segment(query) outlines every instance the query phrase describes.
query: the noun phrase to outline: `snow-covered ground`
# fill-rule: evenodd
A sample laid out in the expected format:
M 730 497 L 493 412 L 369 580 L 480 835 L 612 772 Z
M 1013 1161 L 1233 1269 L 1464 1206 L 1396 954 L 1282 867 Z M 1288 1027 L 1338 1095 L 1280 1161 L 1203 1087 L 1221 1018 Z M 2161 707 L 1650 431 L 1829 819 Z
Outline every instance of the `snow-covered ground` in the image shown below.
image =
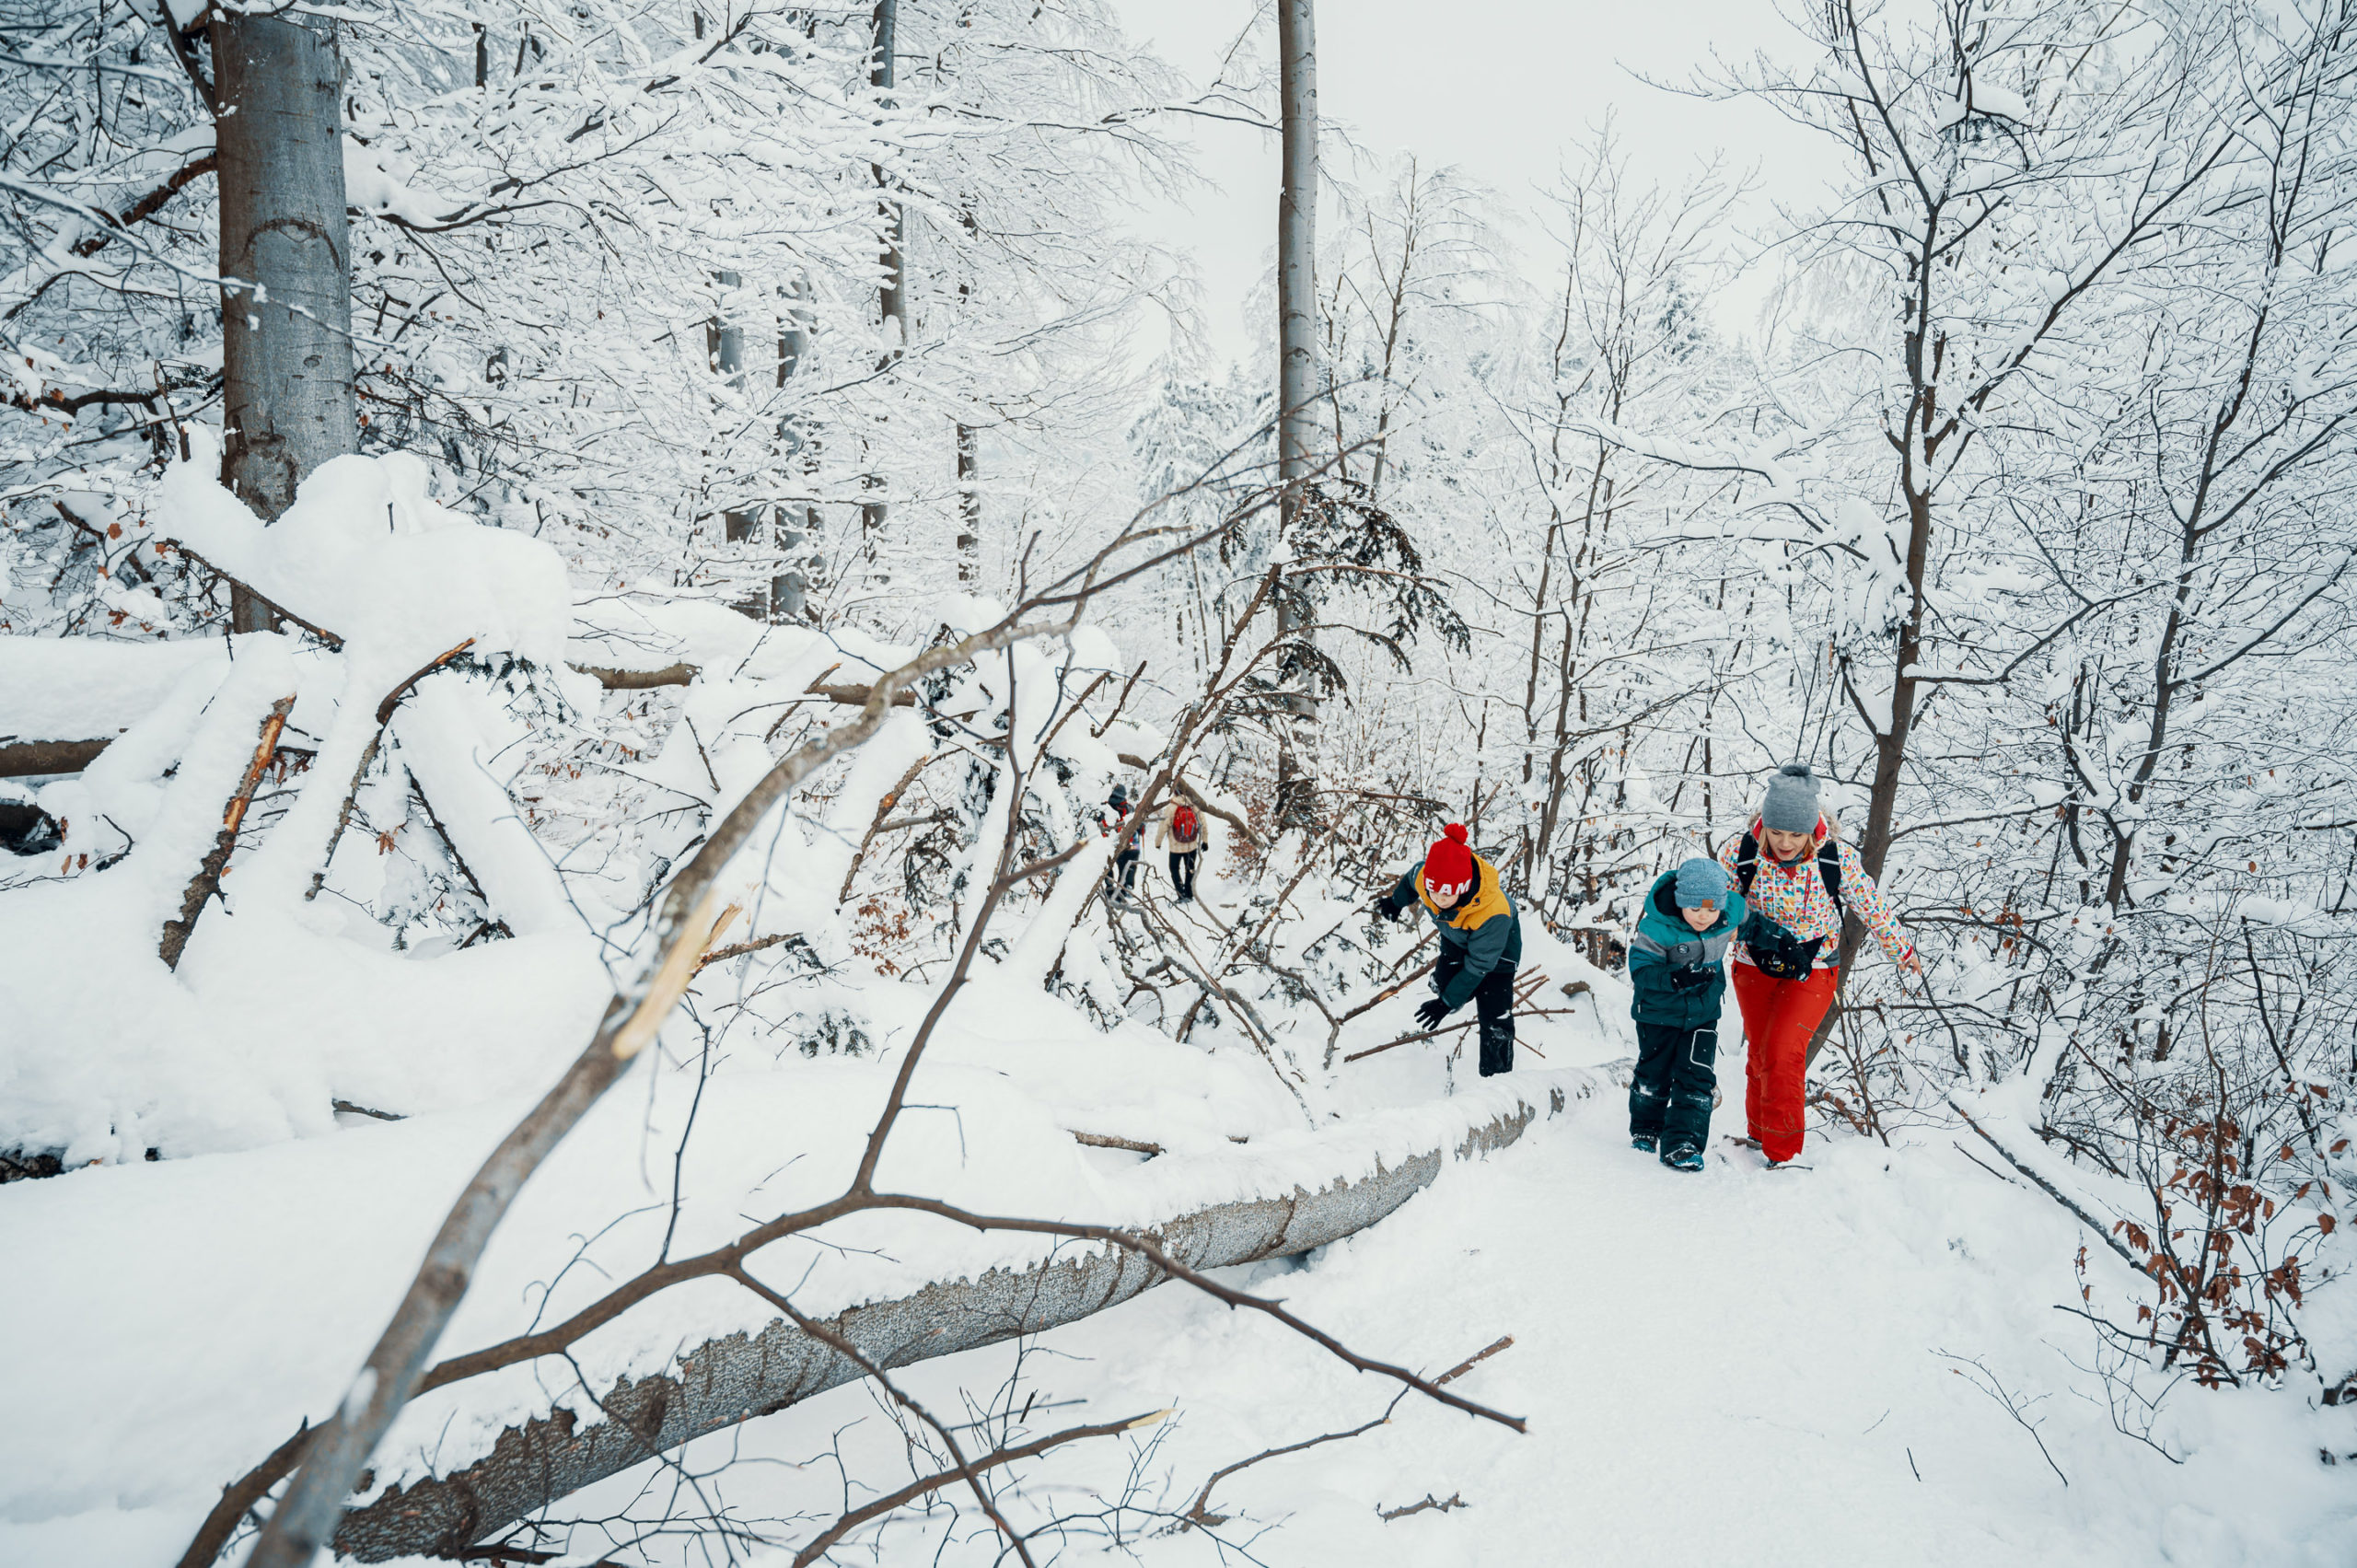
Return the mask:
M 1016 1400 L 1033 1404 L 1028 1434 L 1174 1408 L 1160 1428 L 1067 1448 L 1032 1467 L 1006 1506 L 1027 1527 L 1066 1514 L 1060 1549 L 1085 1557 L 1120 1544 L 1149 1563 L 1877 1562 L 2324 1565 L 2357 1562 L 2357 1469 L 2320 1465 L 2318 1450 L 2355 1448 L 2344 1412 L 2313 1408 L 2312 1388 L 2171 1395 L 2151 1435 L 2183 1463 L 2115 1431 L 2089 1326 L 2055 1307 L 2078 1300 L 2076 1223 L 2044 1197 L 1992 1176 L 1945 1140 L 1814 1139 L 1807 1171 L 1767 1173 L 1753 1154 L 1722 1140 L 1701 1177 L 1677 1176 L 1626 1147 L 1619 1094 L 1608 1085 L 1486 1161 L 1457 1167 L 1376 1228 L 1295 1262 L 1235 1272 L 1365 1354 L 1438 1373 L 1509 1334 L 1514 1340 L 1454 1387 L 1530 1423 L 1527 1436 L 1409 1396 L 1387 1427 L 1248 1468 L 1218 1485 L 1213 1531 L 1173 1527 L 1211 1472 L 1260 1451 L 1373 1421 L 1395 1392 L 1271 1323 L 1172 1285 L 1028 1345 Z M 29 1266 L 0 1298 L 0 1371 L 12 1415 L 0 1428 L 0 1562 L 57 1568 L 171 1562 L 213 1494 L 349 1372 L 451 1191 L 516 1108 L 506 1101 L 204 1158 L 93 1170 L 0 1192 L 0 1254 Z M 852 1386 L 592 1488 L 562 1507 L 577 1519 L 727 1512 L 800 1539 L 845 1504 L 844 1473 L 880 1487 L 908 1477 L 901 1438 L 870 1388 Z M 643 1188 L 643 1100 L 585 1130 L 517 1209 L 514 1232 L 550 1246 Z M 851 1111 L 880 1063 L 798 1063 L 731 1080 L 703 1108 L 715 1150 L 757 1148 L 761 1129 L 804 1121 L 814 1094 Z M 953 1188 L 970 1151 L 983 1184 L 1073 1180 L 1101 1211 L 1155 1165 L 1022 1136 L 1036 1158 L 1019 1179 L 986 1151 L 985 1118 L 967 1115 L 968 1144 L 928 1136 L 910 1175 Z M 919 1365 L 901 1380 L 935 1409 L 982 1413 L 1016 1368 L 1005 1347 Z M 1072 1017 L 1022 1061 L 1004 1026 L 973 1035 L 1016 1080 L 1072 1085 L 1086 1028 Z M 1228 1066 L 1187 1091 L 1183 1048 L 1147 1045 L 1125 1032 L 1096 1042 L 1138 1064 L 1137 1109 L 1220 1087 Z M 953 1050 L 925 1097 L 1022 1126 L 1000 1072 Z M 527 1296 L 541 1257 L 493 1251 L 471 1340 Z M 1616 1053 L 1620 1031 L 1548 1020 L 1549 1072 Z M 1381 1098 L 1446 1095 L 1437 1051 L 1390 1052 Z M 936 1562 L 947 1510 L 891 1527 L 879 1562 Z M 724 1560 L 683 1535 L 633 1544 L 629 1562 Z M 946 1561 L 991 1561 L 989 1529 L 968 1508 Z M 1282 1103 L 1229 1084 L 1227 1114 L 1276 1121 Z M 2100 1307 L 2125 1273 L 2098 1248 L 2089 1265 Z M 974 1268 L 982 1251 L 953 1245 L 923 1261 Z M 644 1327 L 614 1356 L 663 1348 Z M 1463 1506 L 1380 1516 L 1428 1498 Z M 688 1225 L 726 1228 L 725 1202 Z M 1721 1070 L 1739 1094 L 1739 1051 Z

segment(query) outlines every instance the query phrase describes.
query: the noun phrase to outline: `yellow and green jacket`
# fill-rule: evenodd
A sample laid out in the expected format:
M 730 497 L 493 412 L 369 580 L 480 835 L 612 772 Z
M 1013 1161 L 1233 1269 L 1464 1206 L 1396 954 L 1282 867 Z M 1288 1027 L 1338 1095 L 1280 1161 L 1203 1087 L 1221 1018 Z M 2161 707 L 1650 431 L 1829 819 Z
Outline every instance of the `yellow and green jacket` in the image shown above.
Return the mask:
M 1495 867 L 1477 854 L 1473 857 L 1476 874 L 1474 889 L 1454 908 L 1443 912 L 1425 894 L 1422 865 L 1412 866 L 1384 900 L 1389 912 L 1396 914 L 1412 902 L 1421 903 L 1439 931 L 1444 964 L 1454 954 L 1462 963 L 1440 992 L 1441 1000 L 1452 1010 L 1463 1005 L 1495 968 L 1502 964 L 1510 970 L 1518 966 L 1522 949 L 1518 905 L 1503 887 Z

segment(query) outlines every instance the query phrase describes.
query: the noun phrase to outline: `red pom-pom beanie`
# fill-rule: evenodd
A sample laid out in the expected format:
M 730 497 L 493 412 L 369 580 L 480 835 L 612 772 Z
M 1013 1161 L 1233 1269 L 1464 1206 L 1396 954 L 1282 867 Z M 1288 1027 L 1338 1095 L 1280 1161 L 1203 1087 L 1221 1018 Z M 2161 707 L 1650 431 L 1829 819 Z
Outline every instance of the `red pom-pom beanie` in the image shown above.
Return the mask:
M 1431 844 L 1424 865 L 1425 891 L 1436 897 L 1448 895 L 1452 890 L 1460 895 L 1469 890 L 1475 877 L 1474 859 L 1469 846 L 1469 831 L 1463 824 L 1450 823 L 1444 828 L 1444 837 Z

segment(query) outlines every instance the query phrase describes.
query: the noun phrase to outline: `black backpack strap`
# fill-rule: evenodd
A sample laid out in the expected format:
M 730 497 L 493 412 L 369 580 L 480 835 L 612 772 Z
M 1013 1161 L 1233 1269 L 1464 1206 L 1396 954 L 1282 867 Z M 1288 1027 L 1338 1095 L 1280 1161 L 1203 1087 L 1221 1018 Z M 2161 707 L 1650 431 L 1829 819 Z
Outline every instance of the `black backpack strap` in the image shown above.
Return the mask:
M 1751 831 L 1747 830 L 1742 838 L 1736 865 L 1736 877 L 1738 892 L 1747 900 L 1756 876 L 1759 849 L 1759 840 Z
M 1843 875 L 1836 842 L 1829 839 L 1819 847 L 1817 858 L 1820 875 L 1827 890 L 1836 906 L 1837 913 L 1846 919 L 1846 906 L 1842 887 Z

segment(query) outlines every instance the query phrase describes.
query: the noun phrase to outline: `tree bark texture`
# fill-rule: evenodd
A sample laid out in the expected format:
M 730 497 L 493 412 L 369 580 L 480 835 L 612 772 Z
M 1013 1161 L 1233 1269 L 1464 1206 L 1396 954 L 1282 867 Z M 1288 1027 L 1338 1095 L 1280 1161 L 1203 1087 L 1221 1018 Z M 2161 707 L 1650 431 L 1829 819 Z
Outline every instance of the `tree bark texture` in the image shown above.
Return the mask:
M 885 169 L 879 164 L 872 168 L 877 186 L 887 193 L 880 204 L 884 240 L 879 258 L 882 274 L 878 294 L 879 327 L 884 347 L 878 369 L 888 367 L 900 358 L 906 340 L 906 288 L 902 205 L 889 195 L 889 182 Z M 879 91 L 879 101 L 888 106 L 895 79 L 897 0 L 876 0 L 872 21 L 874 51 L 871 66 L 871 86 Z M 888 503 L 877 500 L 862 503 L 861 513 L 864 545 L 869 560 L 874 560 L 888 515 Z M 881 480 L 871 473 L 863 481 L 868 488 L 880 487 Z
M 1281 528 L 1289 537 L 1306 503 L 1316 430 L 1313 403 L 1318 394 L 1318 303 L 1315 267 L 1318 170 L 1314 0 L 1278 0 L 1281 82 L 1282 169 L 1278 221 L 1279 389 L 1278 435 L 1279 477 L 1283 489 Z M 1297 753 L 1303 727 L 1317 717 L 1306 671 L 1285 703 L 1290 718 L 1279 725 L 1278 816 L 1280 826 L 1306 819 L 1303 763 Z M 1302 630 L 1307 621 L 1295 596 L 1279 598 L 1279 633 L 1287 636 Z
M 807 570 L 819 558 L 794 554 L 819 535 L 821 519 L 817 507 L 805 502 L 790 502 L 781 509 L 776 524 L 778 548 L 789 555 L 786 569 L 771 579 L 771 609 L 773 621 L 799 622 L 806 618 L 811 578 Z M 810 332 L 802 300 L 807 290 L 798 279 L 784 285 L 777 354 L 776 387 L 785 389 L 810 352 Z M 815 471 L 816 445 L 793 413 L 782 420 L 780 434 L 781 456 L 790 473 L 807 475 Z
M 453 1555 L 574 1492 L 702 1435 L 788 1407 L 863 1376 L 852 1361 L 780 1317 L 755 1336 L 739 1333 L 703 1342 L 679 1356 L 675 1373 L 623 1381 L 596 1396 L 608 1419 L 585 1427 L 566 1410 L 509 1428 L 498 1436 L 491 1454 L 461 1470 L 394 1488 L 345 1516 L 333 1539 L 335 1551 L 371 1563 L 408 1554 Z M 1079 1250 L 1029 1267 L 995 1270 L 979 1279 L 935 1283 L 907 1297 L 852 1307 L 827 1324 L 887 1370 L 1043 1330 L 1092 1315 L 1163 1283 L 1168 1277 L 1141 1256 L 1109 1247 Z M 1530 1100 L 1393 1167 L 1310 1191 L 1215 1204 L 1175 1219 L 1150 1233 L 1174 1260 L 1199 1270 L 1306 1252 L 1375 1225 L 1432 1182 L 1448 1158 L 1467 1159 L 1514 1144 L 1542 1112 Z M 1551 1117 L 1566 1109 L 1565 1092 L 1552 1088 L 1544 1109 Z
M 897 357 L 905 326 L 906 302 L 902 230 L 903 216 L 900 203 L 888 198 L 882 204 L 886 238 L 880 258 L 884 276 L 879 291 L 879 316 L 888 341 L 887 358 Z M 895 80 L 897 0 L 877 0 L 873 15 L 874 53 L 870 84 L 884 96 L 881 100 L 888 107 Z M 888 189 L 887 176 L 879 165 L 874 171 L 878 187 Z
M 978 486 L 979 477 L 978 434 L 973 426 L 959 422 L 955 428 L 956 471 L 958 483 L 959 530 L 956 537 L 958 582 L 970 585 L 976 578 L 981 517 L 981 501 Z
M 92 739 L 15 741 L 0 745 L 0 778 L 29 777 L 78 772 L 87 768 L 110 744 L 110 738 Z
M 744 331 L 742 323 L 729 317 L 726 302 L 708 327 L 708 355 L 712 371 L 725 378 L 733 392 L 744 391 Z M 760 514 L 752 511 L 732 510 L 722 513 L 725 540 L 730 543 L 745 543 L 756 540 Z M 769 586 L 761 585 L 734 605 L 739 612 L 758 621 L 768 621 L 771 611 Z M 714 281 L 720 289 L 732 294 L 742 285 L 741 273 L 725 270 L 714 273 Z
M 1311 446 L 1315 436 L 1318 306 L 1315 275 L 1316 224 L 1318 176 L 1317 154 L 1318 121 L 1313 0 L 1281 0 L 1278 9 L 1282 73 L 1282 178 L 1278 219 L 1280 343 L 1279 455 L 1281 482 L 1287 486 L 1287 516 L 1300 505 L 1295 489 L 1309 476 Z
M 334 20 L 216 11 L 210 26 L 221 115 L 217 122 L 221 272 L 224 290 L 225 484 L 268 525 L 288 509 L 302 481 L 327 460 L 357 448 L 350 326 L 349 253 L 340 108 L 343 70 Z M 233 589 L 234 630 L 269 630 L 268 605 Z

